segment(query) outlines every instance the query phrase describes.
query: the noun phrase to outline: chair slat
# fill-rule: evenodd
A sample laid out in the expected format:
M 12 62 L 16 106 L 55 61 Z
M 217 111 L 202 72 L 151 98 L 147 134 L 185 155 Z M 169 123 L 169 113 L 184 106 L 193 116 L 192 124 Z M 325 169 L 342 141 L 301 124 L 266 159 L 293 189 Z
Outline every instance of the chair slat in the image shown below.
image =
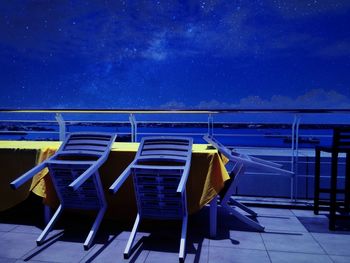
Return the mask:
M 84 139 L 72 139 L 66 144 L 69 145 L 81 145 L 79 144 L 86 145 L 94 145 L 107 146 L 109 143 L 110 142 L 106 140 L 102 140 Z
M 188 149 L 188 145 L 180 144 L 148 144 L 143 146 L 143 150 L 158 149 L 176 150 L 181 151 L 187 151 Z
M 160 150 L 146 150 L 142 151 L 142 152 L 141 156 L 154 155 L 165 155 L 174 156 L 185 157 L 187 154 L 187 152 L 180 151 L 166 150 L 162 150 L 158 149 Z
M 104 152 L 106 149 L 107 148 L 102 146 L 88 145 L 69 145 L 65 146 L 64 150 L 84 150 L 100 152 Z

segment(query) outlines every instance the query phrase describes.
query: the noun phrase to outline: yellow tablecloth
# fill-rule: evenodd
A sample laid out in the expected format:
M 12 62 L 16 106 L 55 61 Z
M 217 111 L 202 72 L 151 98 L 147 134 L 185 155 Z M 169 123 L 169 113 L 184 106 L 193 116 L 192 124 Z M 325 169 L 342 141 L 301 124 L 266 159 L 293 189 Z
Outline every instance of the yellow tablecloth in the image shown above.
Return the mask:
M 35 176 L 32 181 L 15 191 L 9 188 L 10 182 L 34 166 L 34 165 L 50 157 L 58 148 L 61 142 L 0 141 L 0 163 L 2 168 L 0 178 L 0 212 L 13 206 L 26 199 L 30 191 L 44 198 L 44 203 L 53 207 L 57 206 L 58 202 L 56 195 L 51 183 L 50 178 L 45 170 Z M 222 160 L 216 150 L 207 149 L 207 145 L 194 143 L 190 173 L 187 183 L 187 195 L 189 212 L 193 213 L 199 210 L 213 198 L 214 198 L 223 187 L 225 182 L 229 177 Z M 113 217 L 125 214 L 136 213 L 136 206 L 131 177 L 125 183 L 125 184 L 116 195 L 111 195 L 107 192 L 109 187 L 133 159 L 138 148 L 139 143 L 125 143 L 119 142 L 113 144 L 112 150 L 108 159 L 100 169 L 100 174 L 109 209 L 108 208 L 107 214 Z

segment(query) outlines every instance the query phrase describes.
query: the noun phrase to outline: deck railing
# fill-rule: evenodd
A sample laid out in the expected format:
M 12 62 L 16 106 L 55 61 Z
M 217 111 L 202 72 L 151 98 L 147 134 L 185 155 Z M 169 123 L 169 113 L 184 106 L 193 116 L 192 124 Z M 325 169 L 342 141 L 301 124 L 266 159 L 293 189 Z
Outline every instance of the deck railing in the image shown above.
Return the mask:
M 285 153 L 284 163 L 288 159 L 286 166 L 297 175 L 291 181 L 291 189 L 290 197 L 295 200 L 300 196 L 297 189 L 304 188 L 305 183 L 300 183 L 298 179 L 308 182 L 313 174 L 302 174 L 300 165 L 304 165 L 306 154 L 308 161 L 312 162 L 314 146 L 321 143 L 327 143 L 331 141 L 333 126 L 350 126 L 350 109 L 200 109 L 163 110 L 153 109 L 144 110 L 136 109 L 0 109 L 0 140 L 44 140 L 49 139 L 62 141 L 69 132 L 80 130 L 106 129 L 113 132 L 117 132 L 120 140 L 138 142 L 143 136 L 168 134 L 175 135 L 184 135 L 194 137 L 196 143 L 204 143 L 202 136 L 206 134 L 212 134 L 219 138 L 228 146 L 248 150 L 254 153 L 254 149 L 274 148 Z

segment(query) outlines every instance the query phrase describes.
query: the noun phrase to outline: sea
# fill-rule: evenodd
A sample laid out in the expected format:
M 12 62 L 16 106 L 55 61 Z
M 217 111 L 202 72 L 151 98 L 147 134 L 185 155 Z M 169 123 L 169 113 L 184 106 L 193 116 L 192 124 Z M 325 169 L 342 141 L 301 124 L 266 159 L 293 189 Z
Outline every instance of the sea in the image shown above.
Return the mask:
M 253 147 L 262 147 L 291 148 L 294 140 L 298 134 L 298 148 L 313 148 L 317 145 L 324 145 L 331 144 L 332 140 L 332 132 L 335 127 L 339 127 L 350 126 L 345 124 L 300 124 L 297 135 L 296 128 L 293 135 L 293 125 L 280 123 L 276 124 L 256 123 L 215 123 L 211 131 L 208 127 L 208 123 L 202 122 L 187 122 L 183 123 L 175 122 L 138 122 L 136 128 L 136 141 L 140 141 L 143 136 L 159 136 L 163 135 L 180 136 L 188 136 L 193 138 L 195 143 L 205 143 L 202 137 L 208 133 L 212 133 L 224 144 L 228 146 Z M 58 123 L 53 121 L 0 121 L 0 140 L 23 140 L 52 141 L 59 140 L 59 133 L 60 131 Z M 65 133 L 76 132 L 108 132 L 117 134 L 117 141 L 127 142 L 132 140 L 131 132 L 132 128 L 130 122 L 123 122 L 99 121 L 95 122 L 73 121 L 65 122 Z

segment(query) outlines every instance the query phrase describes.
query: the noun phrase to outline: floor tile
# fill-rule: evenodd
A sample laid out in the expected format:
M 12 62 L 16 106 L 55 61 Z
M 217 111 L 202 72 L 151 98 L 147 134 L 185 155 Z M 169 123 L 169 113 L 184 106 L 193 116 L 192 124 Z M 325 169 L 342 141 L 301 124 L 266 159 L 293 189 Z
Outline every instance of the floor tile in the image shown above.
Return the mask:
M 250 207 L 252 210 L 258 214 L 258 216 L 294 216 L 294 215 L 291 210 L 287 209 L 273 208 L 253 207 Z
M 308 232 L 319 233 L 329 233 L 332 232 L 328 229 L 329 221 L 327 217 L 298 217 L 298 219 L 308 231 Z
M 121 232 L 116 234 L 116 239 L 121 240 L 127 241 L 129 238 L 131 232 L 129 231 L 123 231 Z M 137 232 L 135 239 L 135 243 L 136 241 L 145 236 L 149 236 L 150 234 L 151 233 L 141 232 Z
M 159 236 L 150 236 L 145 240 L 143 248 L 144 249 L 149 251 L 149 255 L 147 257 L 146 262 L 178 262 L 180 239 L 180 237 L 175 236 L 170 238 L 166 236 L 163 237 Z M 191 238 L 187 238 L 186 247 L 185 249 L 186 253 L 185 262 L 207 262 L 208 250 L 208 242 L 203 239 L 199 240 L 194 240 Z
M 271 258 L 272 263 L 332 263 L 332 261 L 329 257 L 328 255 L 309 254 L 303 253 L 280 252 L 276 251 L 276 252 L 272 251 L 273 252 L 269 252 L 270 260 Z
M 291 210 L 294 215 L 298 217 L 305 217 L 322 218 L 327 218 L 326 214 L 322 214 L 316 215 L 314 214 L 313 210 L 305 210 L 297 209 L 293 209 Z
M 144 262 L 149 252 L 150 251 L 140 249 L 136 249 L 129 259 L 130 260 L 124 260 L 123 255 L 124 250 L 126 245 L 126 242 L 122 240 L 118 240 L 113 236 L 108 242 L 104 244 L 93 252 L 85 256 L 80 262 L 99 262 L 104 263 L 127 262 L 132 262 L 139 263 Z
M 1 223 L 0 226 L 0 231 L 3 232 L 7 232 L 12 230 L 17 227 L 19 226 L 15 224 L 7 224 Z
M 168 252 L 154 251 L 150 251 L 145 261 L 145 263 L 162 263 L 166 262 L 172 263 L 170 262 L 178 263 L 179 261 L 179 256 L 178 251 Z M 197 254 L 189 253 L 187 252 L 185 256 L 185 262 L 192 263 L 196 262 L 201 263 L 207 263 L 208 261 L 208 250 L 210 249 L 206 246 L 207 247 L 201 247 L 201 250 L 196 253 Z
M 346 256 L 350 256 L 350 235 L 334 234 L 316 233 L 312 233 L 313 236 L 325 250 L 328 254 L 333 255 Z
M 239 231 L 229 231 L 230 236 L 224 239 L 213 239 L 209 241 L 210 246 L 226 247 L 233 248 L 239 248 L 252 249 L 265 250 L 265 246 L 261 237 L 260 233 L 249 232 Z
M 20 225 L 18 226 L 12 230 L 12 232 L 23 233 L 33 234 L 40 235 L 43 230 L 43 229 L 36 226 L 28 225 Z M 56 233 L 58 231 L 54 230 L 50 232 L 52 233 Z
M 36 248 L 36 235 L 23 233 L 18 233 L 8 232 L 4 234 L 3 234 L 0 239 L 0 257 L 9 258 L 20 258 L 27 253 L 33 249 Z
M 48 261 L 44 261 L 30 260 L 17 260 L 13 263 L 56 263 L 54 262 Z
M 39 261 L 58 262 L 80 262 L 81 259 L 88 254 L 96 250 L 103 245 L 99 244 L 96 244 L 91 248 L 87 251 L 84 250 L 82 242 L 72 242 L 58 240 L 45 247 L 45 245 L 39 247 L 33 252 L 31 252 L 25 255 L 25 260 L 35 260 Z
M 324 250 L 320 246 L 309 233 L 282 234 L 262 233 L 262 237 L 264 241 L 266 247 L 268 251 L 276 251 L 295 252 L 306 253 L 321 254 L 325 254 Z
M 350 261 L 350 256 L 338 256 L 330 255 L 330 257 L 333 261 L 335 263 L 349 263 Z
M 12 263 L 16 262 L 16 259 L 6 258 L 1 258 L 0 256 L 0 263 Z
M 220 247 L 209 247 L 209 262 L 232 263 L 232 262 L 249 263 L 257 263 L 255 262 L 264 263 L 268 263 L 271 261 L 270 260 L 266 251 L 255 250 L 243 249 L 228 248 Z
M 303 225 L 297 218 L 293 216 L 292 217 L 284 216 L 286 217 L 268 216 L 260 216 L 262 217 L 258 217 L 259 222 L 264 226 L 265 226 L 265 231 L 268 232 L 272 231 L 275 232 L 287 232 L 285 233 L 292 232 L 307 232 L 307 230 Z

